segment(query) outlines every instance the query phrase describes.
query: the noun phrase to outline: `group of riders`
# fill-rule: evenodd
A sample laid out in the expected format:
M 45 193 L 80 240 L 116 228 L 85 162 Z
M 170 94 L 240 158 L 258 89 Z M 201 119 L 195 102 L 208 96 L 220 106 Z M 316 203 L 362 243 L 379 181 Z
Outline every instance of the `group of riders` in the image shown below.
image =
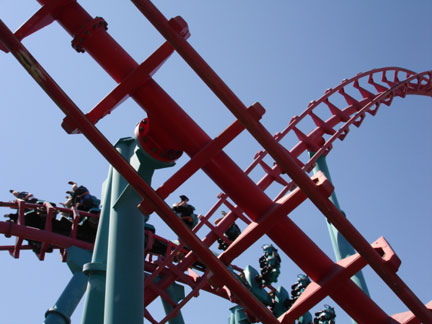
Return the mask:
M 51 224 L 52 232 L 70 237 L 74 220 L 73 206 L 78 211 L 79 217 L 77 225 L 76 238 L 90 243 L 94 242 L 96 235 L 99 218 L 100 208 L 100 200 L 91 194 L 87 188 L 72 181 L 68 183 L 72 186 L 71 190 L 66 191 L 67 194 L 65 203 L 59 203 L 62 207 L 61 211 L 56 208 L 51 220 Z M 26 204 L 24 212 L 24 225 L 40 229 L 46 229 L 47 217 L 46 201 L 34 197 L 33 194 L 25 191 L 10 190 L 10 193 L 17 199 L 23 200 Z M 8 222 L 18 223 L 18 211 L 15 213 L 4 215 Z M 41 243 L 29 240 L 29 243 L 37 253 L 40 248 Z M 51 206 L 56 207 L 55 203 L 49 202 Z
M 77 217 L 73 210 L 78 211 L 79 217 L 77 227 L 76 238 L 85 241 L 93 243 L 95 240 L 99 218 L 100 208 L 100 200 L 91 194 L 87 188 L 72 181 L 67 182 L 73 187 L 67 191 L 66 202 L 60 204 L 64 208 L 56 208 L 51 221 L 52 232 L 67 236 L 71 236 L 72 226 Z M 38 199 L 28 192 L 22 191 L 10 190 L 10 193 L 17 199 L 23 200 L 26 204 L 24 212 L 24 225 L 41 229 L 46 229 L 48 215 L 47 214 L 46 201 Z M 259 277 L 259 281 L 265 284 L 276 281 L 279 273 L 279 267 L 281 260 L 275 249 L 271 250 L 272 245 L 264 245 L 265 255 L 259 259 L 262 274 Z M 192 230 L 198 222 L 197 216 L 194 212 L 195 208 L 189 204 L 189 198 L 184 195 L 180 195 L 180 201 L 172 206 L 172 209 L 183 222 Z M 315 324 L 335 324 L 334 320 L 336 316 L 333 307 L 326 305 L 324 309 L 316 313 L 313 322 Z M 223 234 L 228 241 L 218 238 L 219 250 L 226 250 L 230 242 L 234 241 L 241 233 L 240 228 L 234 222 Z M 299 275 L 297 283 L 292 286 L 293 302 L 303 291 L 310 282 L 309 277 Z M 15 212 L 17 213 L 4 215 L 8 222 L 18 223 L 19 211 Z M 41 242 L 27 240 L 35 253 L 39 254 L 41 247 Z M 227 214 L 222 211 L 222 217 L 215 222 L 216 226 Z M 56 207 L 56 203 L 48 202 L 51 206 Z M 52 251 L 51 247 L 48 252 Z

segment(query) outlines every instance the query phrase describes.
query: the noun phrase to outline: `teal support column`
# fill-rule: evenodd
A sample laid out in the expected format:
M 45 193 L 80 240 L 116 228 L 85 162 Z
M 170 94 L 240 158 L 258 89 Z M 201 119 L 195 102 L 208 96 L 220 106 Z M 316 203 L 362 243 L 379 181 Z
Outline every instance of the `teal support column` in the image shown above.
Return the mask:
M 349 243 L 330 222 L 327 222 L 328 229 L 330 237 L 333 247 L 336 259 L 340 260 L 356 253 L 354 249 Z M 314 173 L 322 171 L 329 181 L 332 182 L 325 156 L 321 155 L 316 162 L 315 168 L 313 169 Z M 362 272 L 358 272 L 356 275 L 351 278 L 367 295 L 370 295 Z M 329 198 L 338 209 L 345 215 L 338 202 L 335 191 L 334 191 Z M 310 153 L 312 157 L 314 153 Z
M 180 285 L 176 283 L 174 283 L 171 285 L 165 290 L 170 297 L 175 303 L 179 303 L 179 301 L 185 298 L 185 293 L 184 286 Z M 180 310 L 177 316 L 172 318 L 167 322 L 170 324 L 184 324 L 184 320 Z M 174 308 L 173 306 L 162 298 L 162 303 L 166 314 L 168 315 Z
M 102 208 L 92 261 L 84 266 L 84 272 L 88 274 L 88 280 L 87 295 L 84 308 L 82 324 L 132 323 L 143 323 L 143 294 L 144 272 L 144 216 L 138 211 L 137 206 L 141 201 L 140 197 L 119 173 L 110 166 L 108 176 L 104 183 L 101 198 Z M 171 166 L 175 163 L 163 163 L 153 159 L 141 150 L 133 138 L 128 137 L 119 140 L 115 146 L 119 152 L 135 169 L 144 180 L 150 184 L 154 170 L 165 167 Z
M 85 324 L 103 324 L 105 291 L 107 254 L 108 238 L 109 222 L 111 203 L 111 186 L 113 169 L 110 165 L 107 178 L 102 186 L 101 201 L 102 206 L 94 248 L 91 263 L 84 264 L 83 271 L 88 277 L 88 282 L 86 298 L 84 304 L 82 323 Z
M 308 324 L 313 323 L 313 319 L 311 313 L 309 312 L 304 313 L 301 317 L 296 320 L 298 324 Z
M 229 318 L 228 321 L 229 324 L 249 324 L 251 323 L 247 317 L 247 316 L 244 310 L 241 306 L 237 305 L 229 309 L 231 313 Z
M 44 324 L 70 324 L 70 318 L 80 301 L 85 292 L 87 283 L 87 276 L 82 271 L 83 264 L 87 263 L 91 258 L 91 253 L 92 252 L 75 247 L 71 247 L 67 249 L 67 263 L 73 274 L 71 279 L 61 295 L 53 307 L 46 312 Z
M 123 323 L 134 324 L 143 323 L 144 287 L 144 230 L 145 222 L 144 217 L 136 206 L 143 200 L 117 171 L 113 170 L 111 189 L 111 206 L 109 224 L 109 235 L 107 257 L 106 290 L 105 297 L 104 324 L 114 324 Z M 154 170 L 174 165 L 160 162 L 148 156 L 136 143 L 135 139 L 127 138 L 120 140 L 116 146 L 124 153 L 123 155 L 146 182 L 150 184 Z

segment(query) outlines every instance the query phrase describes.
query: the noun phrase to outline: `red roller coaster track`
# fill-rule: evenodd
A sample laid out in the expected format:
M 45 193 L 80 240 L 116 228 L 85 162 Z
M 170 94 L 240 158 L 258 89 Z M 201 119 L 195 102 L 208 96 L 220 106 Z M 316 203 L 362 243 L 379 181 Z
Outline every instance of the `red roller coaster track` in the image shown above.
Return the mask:
M 432 96 L 432 71 L 419 73 L 396 67 L 382 68 L 359 74 L 326 91 L 322 97 L 310 103 L 303 113 L 292 118 L 286 129 L 272 136 L 259 121 L 265 109 L 258 103 L 247 108 L 187 42 L 188 27 L 180 17 L 168 21 L 149 1 L 133 0 L 136 6 L 164 37 L 166 41 L 155 53 L 138 66 L 109 35 L 103 20 L 91 18 L 78 3 L 71 1 L 39 1 L 44 5 L 15 35 L 1 22 L 0 27 L 0 40 L 66 115 L 63 126 L 69 132 L 81 132 L 134 188 L 143 199 L 140 208 L 144 213 L 155 212 L 182 238 L 179 246 L 148 231 L 148 243 L 145 255 L 145 318 L 152 323 L 164 323 L 203 289 L 241 305 L 256 319 L 264 323 L 291 323 L 328 295 L 358 323 L 432 323 L 432 305 L 424 305 L 397 274 L 400 260 L 383 237 L 371 244 L 359 232 L 328 199 L 333 187 L 321 173 L 314 177 L 309 175 L 318 157 L 329 153 L 336 139 L 344 140 L 352 124 L 359 128 L 367 115 L 375 116 L 381 104 L 389 106 L 394 98 L 409 95 Z M 92 55 L 119 84 L 105 99 L 86 115 L 74 103 L 20 42 L 24 37 L 48 24 L 55 19 L 74 37 L 73 46 L 77 51 L 85 51 Z M 253 243 L 265 234 L 312 279 L 312 283 L 294 305 L 278 319 L 238 281 L 227 267 Z M 163 160 L 173 160 L 184 150 L 191 159 L 154 191 L 118 153 L 94 124 L 113 110 L 129 94 L 144 109 L 153 128 L 145 134 L 149 140 L 143 146 L 152 154 Z M 153 74 L 174 50 L 178 53 L 236 117 L 236 121 L 213 140 L 176 104 L 152 78 Z M 77 239 L 74 227 L 69 237 L 54 233 L 50 227 L 50 220 L 56 212 L 69 212 L 73 214 L 76 227 L 81 212 L 54 207 L 48 203 L 42 206 L 30 205 L 18 200 L 10 203 L 2 202 L 0 206 L 18 210 L 18 223 L 0 222 L 0 233 L 17 238 L 15 244 L 1 247 L 17 259 L 21 251 L 30 247 L 22 244 L 24 240 L 35 240 L 43 243 L 38 256 L 42 261 L 49 247 L 59 248 L 65 260 L 64 250 L 72 245 L 91 250 L 92 244 Z M 205 214 L 199 215 L 199 224 L 191 231 L 173 213 L 164 200 L 199 170 L 203 170 L 223 191 L 214 206 Z M 287 216 L 306 199 L 310 200 L 359 253 L 335 263 Z M 388 315 L 349 279 L 353 275 L 366 265 L 370 266 L 408 308 L 409 313 Z M 221 150 L 242 131 L 248 131 L 262 147 L 248 168 L 243 171 Z M 209 250 L 218 238 L 228 240 L 222 235 L 235 220 L 245 221 L 246 227 L 239 238 L 232 242 L 226 251 L 216 256 Z M 25 226 L 23 218 L 25 208 L 43 208 L 48 216 L 44 230 Z M 154 319 L 147 307 L 160 295 L 170 302 L 175 309 L 160 321 Z M 164 291 L 176 280 L 192 288 L 187 296 L 177 305 Z M 283 146 L 284 139 L 292 133 L 298 138 L 298 143 L 289 150 Z M 216 225 L 212 217 L 221 206 L 230 212 Z M 162 242 L 168 247 L 164 253 L 155 254 L 151 249 L 152 242 Z M 257 168 L 261 168 L 265 175 L 255 183 L 247 176 Z M 273 184 L 280 184 L 280 192 L 274 197 L 269 197 L 265 190 Z M 192 249 L 179 263 L 176 257 L 186 246 Z M 187 127 L 187 133 L 175 124 L 180 119 Z M 86 27 L 96 29 L 95 34 L 87 38 Z M 203 263 L 206 268 L 198 270 L 193 266 L 198 262 Z M 305 159 L 305 152 L 315 152 L 314 157 Z M 163 279 L 157 282 L 153 279 L 159 274 L 164 274 Z M 206 235 L 194 235 L 208 227 Z M 169 135 L 160 135 L 169 128 Z M 103 55 L 110 49 L 113 55 Z M 239 267 L 233 266 L 235 271 L 242 271 Z M 273 164 L 267 162 L 269 157 Z

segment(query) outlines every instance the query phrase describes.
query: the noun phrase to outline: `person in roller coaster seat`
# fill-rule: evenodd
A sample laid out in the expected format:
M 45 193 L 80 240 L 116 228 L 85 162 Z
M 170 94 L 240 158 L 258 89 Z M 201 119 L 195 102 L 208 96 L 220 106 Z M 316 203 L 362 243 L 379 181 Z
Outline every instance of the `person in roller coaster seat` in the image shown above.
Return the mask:
M 20 224 L 30 227 L 41 229 L 45 229 L 46 218 L 46 214 L 44 210 L 37 207 L 33 209 L 31 208 L 26 208 L 24 211 L 24 224 Z M 43 205 L 44 201 L 37 198 L 32 195 L 34 194 L 24 191 L 17 191 L 13 189 L 8 191 L 17 199 L 23 200 L 27 203 L 34 204 Z M 33 251 L 37 254 L 39 253 L 41 246 L 41 242 L 32 240 L 27 240 Z M 3 216 L 9 217 L 8 222 L 12 222 L 17 223 L 18 217 L 18 212 L 15 214 L 8 214 Z M 57 227 L 56 226 L 57 219 L 56 221 L 55 216 L 52 220 L 52 231 L 56 232 Z M 48 250 L 45 252 L 52 252 L 52 247 L 48 247 Z M 54 206 L 56 204 L 50 203 Z
M 192 205 L 188 204 L 189 200 L 188 196 L 182 195 L 180 197 L 181 201 L 173 205 L 172 209 L 182 220 L 190 229 L 192 229 L 194 225 L 193 214 L 195 209 Z
M 235 240 L 241 233 L 241 231 L 237 224 L 233 222 L 228 229 L 224 232 L 224 236 L 230 240 L 231 242 Z M 219 243 L 218 248 L 218 249 L 222 250 L 226 250 L 228 248 L 229 244 L 226 243 L 222 238 L 218 237 L 217 242 Z M 222 217 L 216 220 L 215 223 L 217 225 L 220 223 L 227 214 L 225 211 L 221 211 Z
M 78 210 L 94 214 L 99 214 L 100 210 L 99 206 L 100 204 L 100 200 L 94 196 L 90 194 L 89 190 L 84 186 L 78 186 L 76 182 L 70 181 L 68 183 L 72 186 L 72 190 L 65 192 L 69 194 L 65 203 L 62 203 L 63 206 L 67 208 L 76 207 Z M 77 234 L 77 238 L 90 242 L 94 242 L 96 234 L 99 219 L 96 217 L 91 217 L 87 216 L 81 218 Z M 68 215 L 63 214 L 64 217 Z
M 318 312 L 315 313 L 314 324 L 335 324 L 336 313 L 333 307 L 326 304 L 325 304 L 323 309 Z
M 33 196 L 33 194 L 25 191 L 19 192 L 15 190 L 12 189 L 8 191 L 18 199 L 21 199 L 29 203 L 37 203 L 38 199 Z
M 78 186 L 73 180 L 68 182 L 72 187 L 72 191 L 66 191 L 70 196 L 67 197 L 67 201 L 63 205 L 68 208 L 73 207 L 77 207 L 77 209 L 88 212 L 93 208 L 98 208 L 99 202 L 95 197 L 91 195 L 88 189 L 84 186 Z
M 12 189 L 8 191 L 17 199 L 23 200 L 27 203 L 31 203 L 34 204 L 38 203 L 39 200 L 33 196 L 33 194 L 26 191 L 17 191 L 13 189 Z M 34 227 L 38 227 L 39 221 L 36 219 L 29 220 L 28 217 L 27 217 L 29 209 L 26 209 L 25 220 L 26 225 Z M 5 214 L 4 217 L 9 218 L 7 221 L 16 223 L 18 218 L 18 212 L 14 214 Z M 26 224 L 30 222 L 32 224 Z

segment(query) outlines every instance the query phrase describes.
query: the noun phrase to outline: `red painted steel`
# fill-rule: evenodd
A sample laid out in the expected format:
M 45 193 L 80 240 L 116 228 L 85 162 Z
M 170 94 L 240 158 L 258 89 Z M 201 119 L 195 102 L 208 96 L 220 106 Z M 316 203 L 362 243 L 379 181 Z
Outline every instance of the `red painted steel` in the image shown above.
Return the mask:
M 149 76 L 153 75 L 165 61 L 174 51 L 168 42 L 166 42 L 157 50 L 132 73 L 125 78 L 117 87 L 86 115 L 89 120 L 94 124 L 95 124 L 101 119 L 112 112 L 116 107 L 129 97 L 129 94 L 134 92 L 144 83 L 148 80 Z M 63 128 L 69 133 L 76 133 L 80 130 L 73 123 L 71 116 L 66 116 L 62 124 Z
M 37 70 L 37 76 L 43 76 L 43 79 L 37 78 L 42 87 L 47 91 L 68 116 L 68 114 L 73 116 L 77 125 L 80 125 L 82 131 L 111 163 L 117 168 L 134 187 L 141 196 L 150 198 L 147 201 L 155 202 L 158 206 L 154 210 L 158 211 L 168 224 L 175 228 L 177 233 L 191 246 L 200 245 L 199 240 L 195 237 L 154 192 L 135 172 L 123 159 L 117 159 L 118 153 L 103 137 L 85 117 L 73 103 L 60 89 L 43 69 L 13 36 L 4 24 L 0 24 L 0 29 L 1 39 L 10 50 L 21 59 L 24 52 L 26 57 L 26 62 L 31 62 L 31 64 L 26 66 L 31 71 Z M 250 294 L 248 290 L 237 280 L 211 252 L 206 249 L 196 249 L 196 254 L 204 261 L 210 269 L 216 266 L 214 273 L 224 277 L 231 288 L 238 296 L 244 300 L 244 305 L 259 318 L 264 319 L 270 323 L 276 320 L 270 312 Z M 108 154 L 111 150 L 112 155 Z M 179 230 L 179 227 L 185 227 Z
M 304 201 L 308 197 L 298 188 L 297 188 L 284 198 L 277 201 L 273 209 L 272 209 L 266 214 L 257 219 L 246 227 L 238 238 L 224 251 L 219 255 L 219 259 L 228 265 L 237 257 L 244 252 L 256 241 L 271 230 L 274 226 L 279 226 L 280 221 L 289 214 Z M 333 190 L 333 186 L 321 172 L 318 172 L 313 178 L 324 195 L 329 196 Z
M 224 172 L 219 173 L 215 179 L 216 174 L 207 172 L 211 178 L 223 188 L 232 199 L 253 219 L 258 218 L 260 214 L 264 214 L 266 209 L 270 208 L 268 196 L 263 195 L 262 191 L 257 190 L 255 184 L 251 184 L 248 180 L 242 173 L 236 172 L 232 173 L 229 169 L 224 168 Z M 198 73 L 201 78 L 205 74 L 204 79 L 208 80 L 207 76 L 211 75 L 212 79 L 207 83 L 215 84 L 212 89 L 224 102 L 233 99 L 234 105 L 239 104 L 244 111 L 240 120 L 248 129 L 248 125 L 244 121 L 245 118 L 251 125 L 260 125 L 246 112 L 246 108 L 232 93 L 226 86 L 208 67 L 198 55 L 199 67 L 204 66 L 206 68 L 206 73 Z M 309 239 L 306 235 L 299 235 L 303 240 L 297 241 L 298 246 L 301 246 L 304 251 L 304 255 L 314 256 L 313 266 L 306 266 L 302 264 L 311 262 L 303 257 L 296 260 L 300 262 L 300 267 L 304 268 L 313 269 L 316 265 L 326 269 L 326 265 L 332 263 Z M 355 286 L 348 283 L 354 292 L 353 295 L 354 299 L 358 293 L 358 298 L 364 301 L 360 307 L 368 307 L 368 309 L 376 309 L 376 313 L 379 321 L 384 316 L 382 311 L 370 299 L 368 304 L 363 296 L 365 294 Z M 167 32 L 162 35 L 172 43 L 180 55 L 184 56 L 183 53 L 170 37 L 174 38 L 179 42 L 186 46 L 182 39 L 170 28 L 168 21 L 159 15 L 160 19 Z M 362 318 L 367 311 L 350 309 L 350 316 Z M 228 173 L 231 178 L 236 180 L 235 183 L 228 184 L 224 181 Z M 267 134 L 266 130 L 261 126 L 257 126 L 263 134 Z M 157 11 L 152 8 L 151 15 L 157 15 Z M 248 188 L 247 195 L 243 195 L 244 188 Z M 152 17 L 146 16 L 153 23 L 155 19 L 151 19 Z M 146 2 L 145 6 L 151 6 L 150 2 Z M 348 303 L 349 299 L 345 298 L 343 302 Z M 294 226 L 289 229 L 298 230 Z M 312 243 L 304 243 L 304 240 L 309 241 Z M 190 51 L 194 53 L 190 47 L 187 47 Z M 270 237 L 277 243 L 274 237 Z M 246 183 L 242 184 L 244 178 Z M 156 296 L 151 296 L 148 300 Z M 299 172 L 303 175 L 301 169 Z M 279 245 L 282 249 L 285 247 Z M 171 129 L 173 133 L 176 131 Z M 227 165 L 221 163 L 219 165 Z M 270 135 L 273 144 L 274 142 Z M 342 306 L 346 308 L 349 306 Z
M 232 124 L 219 135 L 196 154 L 180 169 L 172 176 L 160 187 L 156 191 L 160 196 L 160 197 L 165 199 L 183 183 L 197 171 L 210 161 L 212 157 L 217 154 L 237 136 L 245 129 L 238 121 L 236 121 Z M 249 109 L 254 116 L 258 119 L 261 118 L 265 111 L 263 107 L 258 103 L 254 103 Z
M 308 196 L 311 200 L 337 229 L 342 233 L 356 250 L 365 258 L 376 272 L 405 304 L 415 313 L 417 317 L 427 322 L 432 322 L 432 316 L 417 297 L 396 274 L 386 268 L 377 254 L 363 237 L 335 206 L 325 197 L 319 193 L 313 183 L 297 164 L 295 160 L 283 147 L 278 144 L 263 126 L 251 118 L 246 112 L 245 106 L 196 52 L 191 46 L 172 31 L 165 18 L 150 1 L 142 0 L 132 0 L 135 4 L 146 17 L 173 46 L 177 51 L 227 107 L 255 138 L 269 153 L 279 165 Z M 282 231 L 273 231 L 268 234 L 277 244 L 283 242 Z M 283 250 L 284 246 L 279 245 Z
M 334 267 L 334 271 L 323 279 L 318 282 L 313 282 L 307 286 L 305 290 L 287 312 L 279 317 L 280 323 L 291 323 L 313 307 L 327 296 L 332 294 L 331 292 L 341 288 L 343 289 L 343 283 L 361 270 L 368 263 L 358 254 L 356 254 L 336 262 L 339 267 Z M 381 237 L 371 245 L 382 257 L 385 262 L 393 267 L 396 266 L 395 271 L 400 264 L 397 263 L 398 258 L 385 239 Z
M 237 299 L 252 314 L 265 323 L 279 323 L 274 317 L 232 274 L 219 259 L 214 256 L 208 248 L 217 237 L 213 231 L 201 241 L 193 234 L 154 191 L 137 174 L 92 124 L 114 109 L 126 96 L 130 96 L 149 114 L 144 136 L 151 140 L 143 145 L 155 158 L 164 159 L 168 152 L 184 151 L 191 156 L 191 161 L 159 190 L 164 198 L 199 168 L 203 169 L 208 175 L 237 205 L 230 207 L 232 212 L 216 227 L 220 234 L 230 225 L 234 218 L 232 214 L 240 213 L 235 217 L 243 217 L 243 211 L 253 222 L 248 229 L 220 258 L 228 263 L 245 249 L 248 235 L 254 238 L 265 233 L 317 283 L 331 281 L 340 274 L 340 266 L 329 259 L 286 215 L 296 206 L 288 197 L 283 198 L 295 183 L 301 190 L 302 199 L 308 196 L 419 319 L 425 322 L 432 322 L 431 314 L 395 273 L 396 259 L 384 260 L 327 198 L 327 194 L 306 175 L 315 160 L 303 164 L 297 158 L 306 149 L 318 152 L 314 157 L 328 153 L 334 140 L 344 138 L 350 125 L 360 126 L 367 112 L 374 115 L 381 103 L 390 104 L 393 97 L 408 94 L 432 95 L 431 71 L 420 74 L 397 68 L 388 68 L 365 73 L 345 81 L 337 88 L 328 91 L 324 97 L 309 106 L 307 112 L 293 119 L 287 130 L 273 138 L 254 116 L 186 41 L 188 34 L 187 26 L 179 16 L 169 22 L 148 0 L 133 0 L 137 7 L 171 44 L 162 45 L 163 50 L 156 51 L 150 63 L 138 65 L 107 33 L 103 19 L 90 17 L 74 0 L 58 2 L 39 0 L 45 6 L 27 23 L 19 36 L 14 37 L 4 24 L 0 22 L 0 39 L 66 114 L 65 129 L 81 131 L 146 201 L 140 207 L 143 211 L 155 210 L 193 251 L 156 286 L 158 291 L 165 289 L 185 270 L 198 259 L 210 268 L 215 277 L 213 282 L 223 281 L 231 290 Z M 55 19 L 74 37 L 73 44 L 78 51 L 87 51 L 120 85 L 86 117 L 66 95 L 22 45 L 19 39 L 51 22 L 55 12 Z M 238 119 L 233 129 L 226 133 L 226 140 L 212 140 L 164 91 L 150 76 L 171 52 L 173 47 L 179 53 Z M 337 286 L 332 284 L 327 293 L 349 314 L 360 323 L 381 323 L 389 320 L 388 316 L 346 276 Z M 266 150 L 254 165 L 261 165 L 267 174 L 257 185 L 221 150 L 244 126 Z M 8 235 L 16 235 L 18 240 L 13 253 L 19 256 L 23 235 L 53 244 L 58 239 L 65 246 L 71 242 L 67 238 L 51 233 L 43 238 L 21 225 L 0 223 L 0 231 Z M 289 152 L 278 143 L 288 131 L 293 131 L 301 142 Z M 306 136 L 295 125 L 306 116 L 310 116 L 318 127 Z M 285 187 L 274 202 L 262 191 L 275 180 Z M 333 116 L 325 122 L 312 111 L 320 103 L 327 105 Z M 342 95 L 348 105 L 344 110 L 334 106 L 328 99 L 333 94 Z M 358 80 L 367 76 L 378 93 L 373 93 L 360 85 Z M 344 88 L 350 83 L 361 93 L 361 100 L 348 95 Z M 272 169 L 262 162 L 262 158 L 267 152 L 277 162 Z M 383 72 L 382 81 L 387 87 L 374 81 L 373 74 Z M 154 291 L 146 292 L 146 305 L 158 295 Z M 407 74 L 407 79 L 401 82 L 397 75 L 401 70 Z M 290 184 L 280 177 L 283 171 L 292 179 Z M 394 80 L 389 80 L 386 73 L 392 69 L 395 73 Z M 271 227 L 271 221 L 275 218 L 279 219 L 278 227 Z M 340 122 L 346 123 L 338 132 L 334 127 Z M 323 137 L 324 133 L 331 136 L 326 142 Z
M 75 105 L 64 93 L 52 79 L 48 74 L 13 35 L 4 24 L 0 21 L 0 38 L 4 44 L 18 59 L 34 78 L 67 115 L 72 115 L 76 125 L 80 125 L 81 131 L 99 150 L 105 157 L 125 178 L 143 198 L 146 198 L 146 203 L 150 205 L 150 209 L 155 210 L 164 220 L 189 246 L 194 247 L 194 251 L 201 260 L 216 274 L 222 278 L 230 288 L 242 302 L 245 307 L 258 318 L 269 323 L 273 323 L 277 322 L 271 312 L 260 303 L 205 246 L 203 246 L 199 240 L 160 198 L 122 157 Z M 188 118 L 199 129 L 198 134 L 204 134 L 204 132 Z M 218 170 L 217 165 L 215 169 L 220 172 L 228 170 Z M 237 171 L 234 164 L 231 169 Z M 228 183 L 233 183 L 232 179 L 229 179 Z M 120 67 L 123 64 L 113 64 Z M 75 12 L 81 12 L 79 8 Z M 223 156 L 225 160 L 230 158 Z M 156 86 L 153 90 L 158 91 Z
M 30 247 L 26 245 L 22 245 L 23 239 L 37 241 L 43 243 L 43 250 L 51 246 L 56 249 L 65 249 L 74 246 L 89 250 L 93 250 L 93 244 L 76 239 L 76 230 L 71 233 L 69 237 L 52 232 L 52 225 L 51 220 L 54 216 L 54 212 L 74 214 L 74 222 L 76 222 L 83 217 L 98 217 L 98 215 L 82 212 L 78 212 L 75 208 L 71 209 L 51 206 L 49 203 L 42 204 L 33 204 L 24 202 L 23 200 L 18 199 L 13 202 L 0 202 L 0 207 L 5 207 L 15 209 L 17 210 L 18 216 L 17 223 L 9 222 L 0 222 L 0 233 L 4 233 L 6 237 L 10 237 L 12 235 L 17 237 L 17 242 L 12 248 L 10 247 L 2 248 L 5 250 L 9 250 L 14 257 L 18 258 L 22 249 L 30 249 Z M 47 213 L 44 229 L 35 228 L 26 226 L 24 222 L 24 211 L 32 209 L 37 209 L 35 208 L 42 209 Z M 44 253 L 38 255 L 39 259 L 43 259 Z
M 398 322 L 398 323 L 405 324 L 424 324 L 418 319 L 417 319 L 415 315 L 411 312 L 403 312 L 405 313 L 401 313 L 393 315 L 392 318 Z M 426 306 L 432 313 L 432 301 L 430 301 Z
M 54 233 L 46 231 L 42 231 L 38 229 L 17 224 L 9 222 L 0 222 L 0 232 L 8 236 L 11 235 L 21 238 L 29 239 L 34 241 L 45 242 L 52 245 L 56 247 L 67 248 L 71 246 L 76 246 L 85 249 L 92 250 L 94 245 L 80 240 Z

